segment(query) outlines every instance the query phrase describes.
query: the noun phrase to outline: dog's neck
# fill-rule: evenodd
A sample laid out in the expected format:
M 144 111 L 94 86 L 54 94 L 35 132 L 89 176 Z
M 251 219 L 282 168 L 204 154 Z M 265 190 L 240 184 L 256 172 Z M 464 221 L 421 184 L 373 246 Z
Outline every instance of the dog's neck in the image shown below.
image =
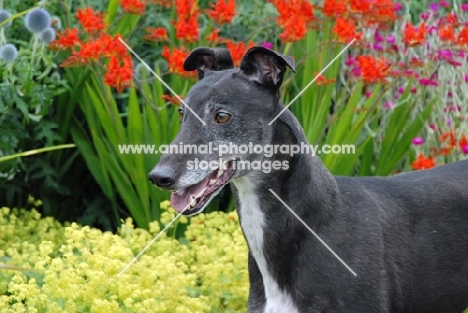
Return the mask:
M 340 200 L 338 187 L 335 179 L 326 168 L 318 157 L 307 154 L 297 154 L 293 156 L 282 154 L 276 154 L 273 160 L 288 161 L 288 169 L 274 171 L 267 173 L 260 171 L 253 171 L 242 177 L 237 178 L 233 181 L 237 202 L 237 207 L 242 221 L 242 215 L 253 210 L 261 211 L 252 213 L 257 217 L 261 215 L 265 218 L 264 225 L 257 225 L 267 232 L 274 230 L 275 235 L 280 236 L 297 231 L 303 231 L 304 229 L 292 214 L 271 191 L 281 198 L 299 217 L 307 220 L 312 228 L 318 230 L 330 220 L 334 214 L 333 210 L 337 207 Z M 298 122 L 291 112 L 285 111 L 276 124 L 271 144 L 309 144 Z M 291 223 L 277 223 L 274 221 L 287 221 Z M 275 225 L 269 226 L 268 221 Z

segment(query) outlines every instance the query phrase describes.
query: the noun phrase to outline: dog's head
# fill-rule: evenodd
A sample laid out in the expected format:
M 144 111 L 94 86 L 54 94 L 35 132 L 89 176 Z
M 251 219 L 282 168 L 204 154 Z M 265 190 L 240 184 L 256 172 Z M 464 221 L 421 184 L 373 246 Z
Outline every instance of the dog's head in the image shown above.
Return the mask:
M 239 68 L 235 68 L 229 51 L 225 49 L 201 47 L 192 51 L 185 61 L 184 70 L 197 70 L 199 81 L 190 90 L 185 99 L 186 106 L 180 105 L 180 132 L 171 144 L 174 148 L 171 153 L 164 154 L 157 165 L 149 174 L 150 181 L 160 188 L 167 190 L 175 190 L 171 197 L 171 205 L 177 210 L 189 215 L 201 212 L 211 200 L 227 184 L 233 179 L 250 173 L 244 162 L 263 162 L 264 154 L 253 152 L 254 145 L 265 146 L 271 144 L 276 125 L 268 125 L 281 110 L 278 91 L 287 67 L 294 71 L 294 59 L 263 47 L 254 47 L 248 50 L 242 60 Z

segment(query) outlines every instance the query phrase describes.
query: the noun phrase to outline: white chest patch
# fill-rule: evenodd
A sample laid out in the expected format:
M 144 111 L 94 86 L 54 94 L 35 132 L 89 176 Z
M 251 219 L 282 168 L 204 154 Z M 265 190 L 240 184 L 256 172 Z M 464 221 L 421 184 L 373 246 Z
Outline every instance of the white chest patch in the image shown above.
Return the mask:
M 268 270 L 266 258 L 263 252 L 263 240 L 265 224 L 265 218 L 263 213 L 260 208 L 259 199 L 256 193 L 256 186 L 252 179 L 244 176 L 233 180 L 234 184 L 238 190 L 240 206 L 239 211 L 241 221 L 241 225 L 249 246 L 251 253 L 255 260 L 262 274 L 265 293 L 266 303 L 265 308 L 263 313 L 299 313 L 289 294 L 280 289 L 277 283 L 271 275 Z

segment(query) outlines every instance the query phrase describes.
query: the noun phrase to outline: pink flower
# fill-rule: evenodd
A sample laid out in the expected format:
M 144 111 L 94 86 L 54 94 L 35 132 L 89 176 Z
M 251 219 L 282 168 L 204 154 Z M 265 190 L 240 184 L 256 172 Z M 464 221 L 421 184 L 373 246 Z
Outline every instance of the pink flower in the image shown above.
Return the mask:
M 435 81 L 431 79 L 430 79 L 423 78 L 419 80 L 419 83 L 424 86 L 438 86 L 438 85 L 437 81 Z
M 394 43 L 395 41 L 395 37 L 391 35 L 388 35 L 387 38 L 387 42 L 390 43 Z
M 348 57 L 346 61 L 345 60 L 345 65 L 347 66 L 351 66 L 356 64 L 355 58 L 351 55 L 348 55 Z
M 439 3 L 440 6 L 445 8 L 450 6 L 450 3 L 449 2 L 445 0 L 441 0 Z
M 396 2 L 395 4 L 394 2 L 394 10 L 397 11 L 401 10 L 403 8 L 403 4 L 401 3 Z
M 464 77 L 465 82 L 468 82 L 468 75 L 467 73 Z
M 437 12 L 438 8 L 438 4 L 436 3 L 431 3 L 429 6 L 430 9 L 436 12 Z
M 273 49 L 273 43 L 269 42 L 262 42 L 261 46 L 266 48 L 269 49 Z
M 417 88 L 415 87 L 411 87 L 410 90 L 410 92 L 414 94 L 415 93 L 417 92 Z
M 429 18 L 429 13 L 425 12 L 420 15 L 421 19 L 426 20 Z
M 424 143 L 424 139 L 420 137 L 416 137 L 412 139 L 412 143 L 415 145 L 422 145 Z
M 384 103 L 384 108 L 389 109 L 393 109 L 395 107 L 395 103 L 391 101 L 388 101 Z
M 462 147 L 461 148 L 464 154 L 468 154 L 468 145 L 462 145 Z
M 468 11 L 468 4 L 464 3 L 460 5 L 461 10 L 464 11 Z
M 453 54 L 452 53 L 450 50 L 439 50 L 438 53 L 439 57 L 452 57 Z

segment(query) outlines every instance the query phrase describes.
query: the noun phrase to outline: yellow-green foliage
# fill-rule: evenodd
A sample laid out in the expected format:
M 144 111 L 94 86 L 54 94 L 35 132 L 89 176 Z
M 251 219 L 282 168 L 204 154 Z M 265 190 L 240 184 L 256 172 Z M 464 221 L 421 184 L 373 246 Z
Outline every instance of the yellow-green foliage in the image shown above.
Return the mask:
M 191 218 L 191 222 L 186 231 L 186 239 L 179 241 L 164 234 L 121 276 L 116 276 L 125 266 L 161 229 L 157 221 L 151 224 L 150 232 L 134 228 L 129 218 L 120 229 L 117 235 L 88 227 L 82 227 L 74 223 L 64 226 L 50 218 L 43 218 L 35 211 L 0 208 L 0 312 L 94 312 L 98 313 L 125 312 L 245 312 L 248 293 L 247 248 L 239 226 L 236 213 L 219 213 L 201 214 Z M 163 223 L 170 221 L 175 215 L 168 203 L 163 203 Z M 182 217 L 179 223 L 187 223 L 186 217 Z

